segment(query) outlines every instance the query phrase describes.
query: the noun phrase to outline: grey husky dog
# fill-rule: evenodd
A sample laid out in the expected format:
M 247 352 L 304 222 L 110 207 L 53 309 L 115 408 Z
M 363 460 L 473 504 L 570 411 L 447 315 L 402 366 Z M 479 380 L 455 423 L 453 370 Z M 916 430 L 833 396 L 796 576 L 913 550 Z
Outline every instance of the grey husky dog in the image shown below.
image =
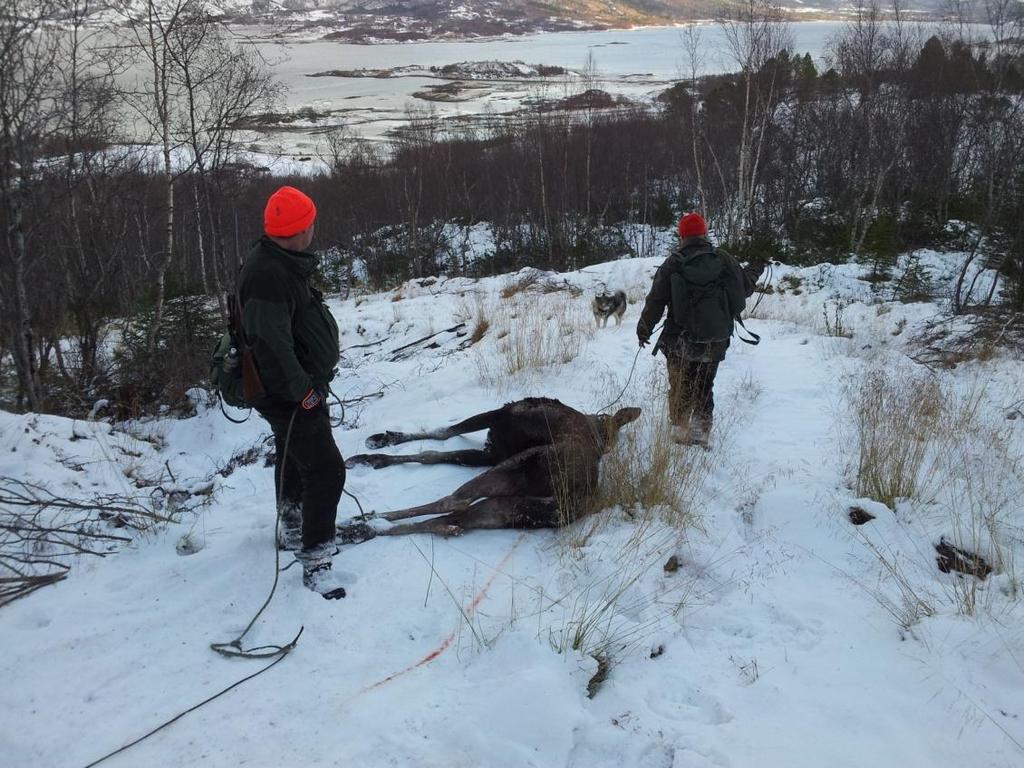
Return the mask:
M 596 295 L 592 302 L 592 311 L 598 327 L 605 327 L 609 317 L 614 316 L 616 321 L 616 326 L 620 325 L 627 307 L 627 299 L 625 293 L 620 290 L 612 294 L 602 293 Z

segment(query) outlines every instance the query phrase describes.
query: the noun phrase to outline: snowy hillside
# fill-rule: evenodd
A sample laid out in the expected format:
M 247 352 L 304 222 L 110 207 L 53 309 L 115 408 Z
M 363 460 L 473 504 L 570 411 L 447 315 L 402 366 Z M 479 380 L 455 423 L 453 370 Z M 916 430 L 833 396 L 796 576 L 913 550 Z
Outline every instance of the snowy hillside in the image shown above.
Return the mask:
M 604 462 L 606 510 L 562 531 L 478 531 L 457 538 L 383 537 L 344 547 L 335 562 L 350 584 L 348 598 L 330 603 L 301 587 L 300 568 L 285 569 L 273 601 L 245 643 L 286 644 L 304 627 L 297 646 L 281 663 L 107 762 L 106 766 L 451 766 L 608 768 L 1020 766 L 1024 763 L 1024 628 L 1019 579 L 1024 558 L 1022 364 L 997 355 L 950 369 L 908 360 L 937 307 L 889 302 L 866 282 L 867 267 L 774 268 L 772 285 L 747 324 L 764 338 L 759 347 L 734 344 L 716 382 L 716 428 L 711 452 L 668 444 L 665 426 L 663 361 L 637 351 L 634 326 L 658 258 L 615 261 L 570 274 L 417 281 L 389 293 L 331 301 L 347 351 L 334 390 L 351 403 L 334 434 L 345 456 L 364 451 L 366 436 L 385 429 L 438 427 L 527 394 L 549 396 L 590 412 L 619 401 L 645 409 Z M 161 526 L 102 558 L 76 558 L 68 578 L 1 609 L 0 749 L 5 767 L 84 766 L 255 671 L 265 662 L 225 660 L 208 647 L 236 637 L 265 599 L 274 577 L 274 510 L 267 427 L 258 417 L 234 426 L 198 395 L 196 417 L 122 425 L 0 413 L 0 477 L 18 477 L 68 498 L 120 493 L 180 514 L 180 524 Z M 855 492 L 866 424 L 911 422 L 898 397 L 928 386 L 942 411 L 920 442 L 926 453 L 915 488 L 892 509 Z M 401 508 L 441 497 L 480 470 L 408 464 L 387 469 L 351 468 L 346 486 L 370 512 Z M 934 546 L 944 538 L 983 556 L 995 571 L 984 580 L 938 570 Z M 631 302 L 622 326 L 594 329 L 588 299 L 601 287 L 625 290 Z M 917 254 L 928 275 L 941 285 L 957 264 L 955 255 Z M 480 446 L 482 433 L 402 447 L 413 450 Z M 853 507 L 875 517 L 859 527 L 849 519 Z M 346 496 L 340 517 L 358 513 Z M 610 667 L 600 683 L 597 658 Z
M 240 24 L 272 22 L 275 35 L 360 42 L 424 40 L 451 38 L 474 38 L 565 30 L 602 29 L 671 24 L 689 20 L 716 17 L 732 4 L 727 0 L 634 0 L 612 3 L 601 0 L 564 0 L 558 4 L 536 0 L 201 0 L 204 7 L 212 14 Z M 797 1 L 784 6 L 796 19 L 841 18 L 849 14 L 854 5 L 844 0 Z M 154 0 L 114 0 L 96 3 L 89 12 L 96 18 L 119 19 L 125 9 L 137 15 Z M 939 7 L 933 0 L 912 0 L 905 10 L 922 13 L 933 12 Z M 157 7 L 176 4 L 181 0 L 155 0 Z

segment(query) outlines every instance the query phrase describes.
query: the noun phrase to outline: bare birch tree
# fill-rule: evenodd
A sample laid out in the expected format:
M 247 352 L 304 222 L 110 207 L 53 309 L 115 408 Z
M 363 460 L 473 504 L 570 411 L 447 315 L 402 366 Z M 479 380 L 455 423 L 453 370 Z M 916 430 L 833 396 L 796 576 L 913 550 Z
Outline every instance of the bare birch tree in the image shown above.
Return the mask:
M 175 180 L 189 168 L 175 167 L 175 153 L 182 143 L 174 131 L 180 103 L 180 78 L 173 50 L 179 37 L 193 34 L 187 27 L 202 13 L 198 0 L 120 0 L 120 11 L 124 25 L 130 36 L 132 52 L 137 58 L 139 75 L 134 87 L 125 93 L 126 103 L 135 114 L 136 124 L 145 131 L 144 141 L 154 141 L 159 150 L 164 196 L 162 217 L 163 237 L 162 246 L 153 256 L 151 263 L 155 282 L 154 317 L 148 332 L 147 348 L 150 355 L 155 352 L 163 316 L 166 293 L 166 274 L 175 257 L 175 217 L 176 213 Z M 141 2 L 141 11 L 135 11 Z
M 38 249 L 26 232 L 25 213 L 33 198 L 33 181 L 42 147 L 55 126 L 56 114 L 53 100 L 58 49 L 57 33 L 43 23 L 57 6 L 47 0 L 8 0 L 4 11 L 0 12 L 0 206 L 2 210 L 4 234 L 3 249 L 0 253 L 0 312 L 6 344 L 13 352 L 19 387 L 19 399 L 31 410 L 41 409 L 43 397 L 40 375 L 41 356 L 27 286 Z
M 727 211 L 724 231 L 729 241 L 739 240 L 751 221 L 757 185 L 770 129 L 780 97 L 775 68 L 766 66 L 785 51 L 792 50 L 792 36 L 788 25 L 784 21 L 781 9 L 770 0 L 747 0 L 720 23 L 725 37 L 728 53 L 739 69 L 743 87 L 742 123 L 740 133 L 734 184 L 730 195 L 732 202 Z M 767 79 L 759 77 L 767 72 Z

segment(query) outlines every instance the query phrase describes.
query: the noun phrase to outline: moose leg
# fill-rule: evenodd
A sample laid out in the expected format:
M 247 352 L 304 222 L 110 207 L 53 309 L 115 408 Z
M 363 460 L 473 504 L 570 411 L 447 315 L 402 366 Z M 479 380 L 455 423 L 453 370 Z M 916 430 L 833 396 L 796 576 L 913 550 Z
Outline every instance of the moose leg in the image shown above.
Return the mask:
M 417 433 L 407 433 L 395 431 L 388 431 L 372 435 L 366 439 L 366 447 L 372 449 L 377 449 L 415 440 L 431 439 L 436 440 L 445 440 L 457 435 L 488 429 L 492 426 L 495 417 L 501 412 L 501 408 L 472 416 L 451 426 Z
M 553 454 L 552 446 L 544 446 L 521 452 L 466 482 L 447 496 L 427 504 L 384 514 L 383 518 L 391 521 L 420 516 L 442 514 L 464 510 L 476 500 L 493 497 L 526 497 L 539 492 L 545 495 L 552 494 L 548 464 Z
M 459 535 L 467 530 L 480 529 L 533 529 L 559 527 L 560 521 L 557 500 L 553 497 L 498 497 L 484 499 L 462 511 L 454 512 L 421 522 L 400 524 L 383 531 L 377 531 L 378 535 L 401 535 L 417 533 L 431 533 L 444 536 Z
M 444 514 L 458 511 L 468 508 L 473 501 L 469 499 L 460 499 L 450 495 L 429 503 L 383 514 L 379 516 L 389 521 L 393 521 L 422 516 Z
M 492 466 L 496 463 L 493 454 L 487 450 L 475 449 L 460 450 L 444 452 L 436 451 L 425 451 L 417 454 L 399 455 L 377 454 L 358 454 L 349 457 L 346 462 L 347 467 L 362 464 L 378 469 L 404 463 L 435 464 L 452 464 L 469 467 Z

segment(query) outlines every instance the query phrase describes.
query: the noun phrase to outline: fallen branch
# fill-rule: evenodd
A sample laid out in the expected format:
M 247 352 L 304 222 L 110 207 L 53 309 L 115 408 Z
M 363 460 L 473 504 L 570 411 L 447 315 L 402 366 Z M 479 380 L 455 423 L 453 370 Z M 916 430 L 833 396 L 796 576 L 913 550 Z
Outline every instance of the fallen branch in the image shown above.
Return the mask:
M 131 541 L 131 537 L 111 532 L 111 528 L 127 528 L 137 531 L 144 531 L 156 524 L 172 521 L 170 517 L 158 513 L 151 506 L 131 497 L 103 494 L 81 499 L 60 496 L 41 485 L 7 477 L 0 479 L 0 575 L 0 607 L 64 579 L 71 568 L 69 559 L 82 556 L 104 557 L 114 552 L 118 546 Z
M 401 359 L 399 353 L 407 350 L 442 334 L 456 332 L 460 330 L 465 330 L 466 326 L 466 322 L 461 322 L 455 326 L 436 332 L 395 349 L 390 352 L 390 361 L 394 362 Z
M 344 406 L 353 405 L 364 401 L 383 398 L 384 394 L 384 390 L 378 390 L 378 391 L 361 395 L 343 400 L 339 398 L 338 402 Z
M 138 518 L 154 523 L 171 522 L 171 518 L 161 515 L 150 508 L 128 497 L 105 494 L 98 494 L 88 499 L 78 500 L 58 496 L 42 486 L 11 478 L 0 478 L 0 505 L 31 507 L 41 511 L 49 509 L 83 511 L 102 511 L 114 516 L 120 516 L 127 519 Z M 132 521 L 136 524 L 127 523 L 137 530 L 142 530 L 146 527 L 141 522 Z
M 390 335 L 376 341 L 363 344 L 360 344 L 347 347 L 341 350 L 340 354 L 342 355 L 351 350 L 367 348 L 382 344 L 390 338 Z
M 18 577 L 0 577 L 0 608 L 41 588 L 58 582 L 66 578 L 69 568 L 66 568 L 60 572 L 43 575 Z

